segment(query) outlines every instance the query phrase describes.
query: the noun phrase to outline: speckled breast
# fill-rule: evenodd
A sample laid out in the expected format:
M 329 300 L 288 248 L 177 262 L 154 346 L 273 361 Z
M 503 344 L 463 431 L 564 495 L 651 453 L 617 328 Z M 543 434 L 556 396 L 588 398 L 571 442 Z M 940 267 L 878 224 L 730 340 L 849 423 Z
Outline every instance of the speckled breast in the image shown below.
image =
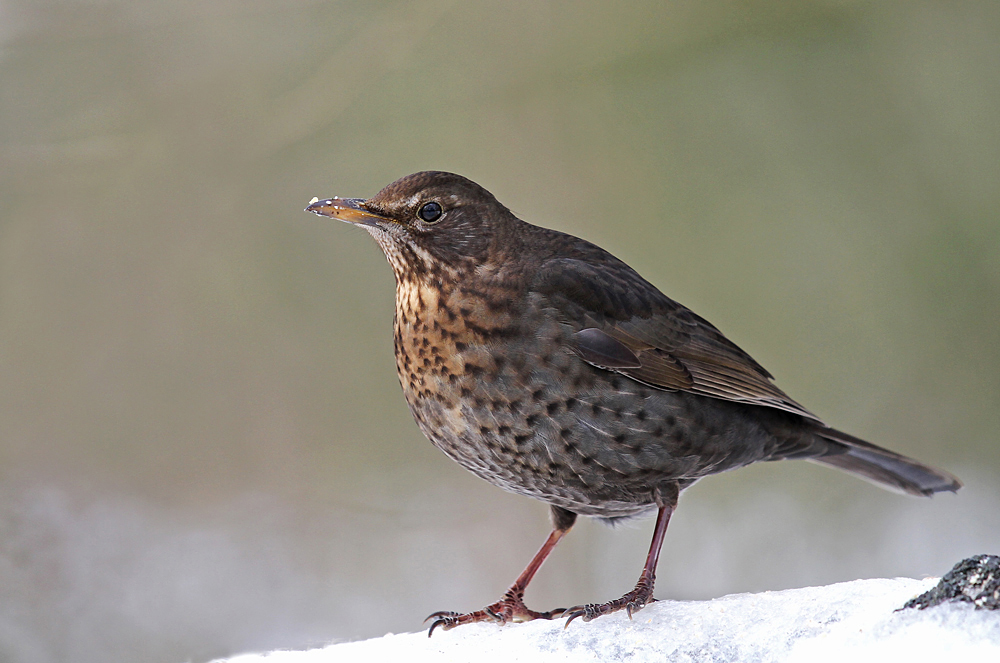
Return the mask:
M 465 284 L 449 288 L 402 281 L 397 284 L 395 347 L 399 378 L 412 413 L 424 434 L 442 451 L 475 474 L 506 490 L 533 497 L 584 515 L 618 517 L 636 514 L 656 505 L 659 493 L 686 487 L 702 476 L 760 459 L 733 453 L 731 441 L 741 435 L 755 438 L 752 421 L 742 426 L 740 417 L 713 417 L 699 397 L 657 390 L 583 362 L 570 350 L 573 328 L 554 319 L 548 309 L 529 299 L 519 300 L 500 286 L 483 293 Z

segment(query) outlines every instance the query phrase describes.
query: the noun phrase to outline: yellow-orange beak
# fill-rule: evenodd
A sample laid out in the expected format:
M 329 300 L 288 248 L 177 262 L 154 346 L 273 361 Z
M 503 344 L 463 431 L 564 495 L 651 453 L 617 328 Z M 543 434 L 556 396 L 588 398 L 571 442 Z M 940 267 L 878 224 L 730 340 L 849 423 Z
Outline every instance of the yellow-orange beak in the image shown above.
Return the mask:
M 304 211 L 341 220 L 352 224 L 368 226 L 378 226 L 380 222 L 385 223 L 394 221 L 386 217 L 371 212 L 364 207 L 365 199 L 347 199 L 336 197 L 330 199 L 320 200 L 315 197 Z

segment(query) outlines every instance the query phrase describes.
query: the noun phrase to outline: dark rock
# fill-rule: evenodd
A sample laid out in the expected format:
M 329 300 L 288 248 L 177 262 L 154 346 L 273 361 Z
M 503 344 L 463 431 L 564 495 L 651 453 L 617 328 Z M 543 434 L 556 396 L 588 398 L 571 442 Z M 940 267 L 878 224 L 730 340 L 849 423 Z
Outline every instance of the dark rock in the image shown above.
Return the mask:
M 907 602 L 901 609 L 912 608 L 923 609 L 947 602 L 965 602 L 972 603 L 976 609 L 984 609 L 995 610 L 1000 609 L 1000 556 L 983 554 L 968 558 L 955 565 L 940 581 L 934 588 Z

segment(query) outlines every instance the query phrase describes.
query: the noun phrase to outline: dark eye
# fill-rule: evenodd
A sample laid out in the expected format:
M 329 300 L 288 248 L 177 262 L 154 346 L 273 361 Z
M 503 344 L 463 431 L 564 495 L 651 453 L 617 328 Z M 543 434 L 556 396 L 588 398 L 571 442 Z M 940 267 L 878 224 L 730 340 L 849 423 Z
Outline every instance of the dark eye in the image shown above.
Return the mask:
M 438 220 L 441 216 L 443 212 L 441 205 L 436 202 L 428 202 L 420 207 L 418 211 L 418 215 L 425 223 L 432 223 Z

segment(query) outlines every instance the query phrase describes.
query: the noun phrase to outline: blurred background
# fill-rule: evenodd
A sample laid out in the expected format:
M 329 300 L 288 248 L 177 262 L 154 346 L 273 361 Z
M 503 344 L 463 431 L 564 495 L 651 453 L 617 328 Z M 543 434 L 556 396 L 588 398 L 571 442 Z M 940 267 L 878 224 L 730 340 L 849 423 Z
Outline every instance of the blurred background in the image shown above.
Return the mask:
M 302 212 L 311 196 L 370 196 L 395 178 L 424 168 L 457 171 L 482 184 L 525 220 L 583 236 L 614 252 L 667 293 L 709 319 L 774 373 L 781 387 L 832 425 L 959 474 L 967 486 L 958 494 L 921 500 L 893 495 L 842 474 L 801 462 L 760 465 L 708 479 L 687 492 L 669 530 L 656 585 L 660 598 L 696 599 L 873 577 L 941 575 L 965 555 L 1000 552 L 1000 4 L 995 2 L 705 1 L 653 2 L 427 2 L 0 0 L 0 659 L 13 662 L 198 661 L 243 651 L 305 647 L 420 628 L 432 610 L 474 610 L 500 597 L 548 532 L 547 507 L 476 480 L 433 448 L 413 424 L 396 381 L 392 348 L 393 279 L 381 253 L 365 233 Z M 541 609 L 615 598 L 634 584 L 647 549 L 651 519 L 615 528 L 582 521 L 554 554 L 528 592 L 528 605 Z

